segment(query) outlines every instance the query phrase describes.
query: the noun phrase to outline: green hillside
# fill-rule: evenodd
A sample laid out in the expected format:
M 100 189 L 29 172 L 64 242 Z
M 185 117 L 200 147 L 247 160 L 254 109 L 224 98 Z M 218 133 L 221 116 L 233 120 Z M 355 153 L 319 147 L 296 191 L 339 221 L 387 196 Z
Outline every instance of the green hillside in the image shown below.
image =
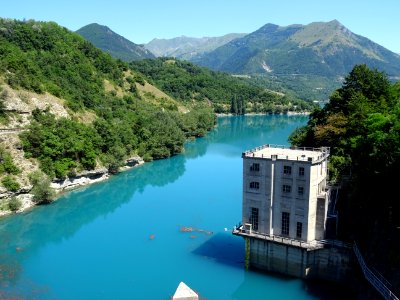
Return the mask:
M 99 25 L 99 24 L 94 23 L 83 27 L 76 32 L 87 40 L 100 49 L 110 54 L 115 58 L 119 58 L 120 59 L 127 62 L 149 58 L 154 58 L 155 56 L 148 50 L 141 45 L 138 45 L 119 35 L 106 26 Z
M 237 78 L 225 73 L 211 71 L 205 68 L 201 68 L 191 63 L 177 60 L 173 58 L 157 58 L 159 59 L 137 61 L 130 63 L 132 67 L 151 79 L 154 84 L 174 98 L 187 103 L 194 101 L 206 101 L 212 105 L 217 113 L 232 113 L 236 114 L 249 113 L 278 113 L 290 111 L 310 111 L 313 107 L 313 105 L 289 95 L 272 91 L 256 86 L 246 78 Z
M 399 269 L 400 265 L 400 237 L 399 233 L 400 223 L 400 205 L 397 188 L 392 188 L 398 184 L 398 179 L 397 175 L 400 163 L 400 82 L 392 84 L 384 73 L 370 69 L 365 65 L 357 65 L 346 78 L 342 86 L 331 95 L 330 102 L 324 108 L 316 111 L 311 116 L 308 125 L 295 131 L 290 137 L 292 144 L 310 147 L 331 146 L 330 167 L 330 179 L 341 181 L 343 187 L 338 205 L 339 225 L 339 234 L 341 238 L 351 242 L 355 241 L 365 254 L 369 266 L 376 270 L 393 284 L 393 292 L 398 293 L 400 289 Z
M 145 84 L 146 80 L 126 64 L 113 58 L 95 47 L 80 36 L 52 22 L 19 21 L 0 19 L 0 68 L 1 102 L 10 102 L 17 101 L 11 95 L 21 90 L 34 92 L 39 95 L 48 93 L 60 98 L 59 102 L 63 102 L 70 116 L 58 116 L 50 113 L 51 107 L 33 109 L 31 117 L 31 122 L 20 136 L 22 146 L 26 158 L 37 159 L 40 163 L 40 168 L 51 177 L 62 178 L 75 172 L 100 166 L 106 166 L 112 172 L 117 171 L 127 157 L 138 154 L 147 160 L 168 157 L 181 152 L 186 138 L 204 135 L 214 125 L 215 119 L 212 110 L 202 103 L 186 103 L 184 110 L 181 103 L 166 97 L 159 97 L 151 93 L 140 95 L 139 88 Z M 23 98 L 19 100 L 31 105 L 31 100 Z M 10 93 L 10 88 L 16 92 Z

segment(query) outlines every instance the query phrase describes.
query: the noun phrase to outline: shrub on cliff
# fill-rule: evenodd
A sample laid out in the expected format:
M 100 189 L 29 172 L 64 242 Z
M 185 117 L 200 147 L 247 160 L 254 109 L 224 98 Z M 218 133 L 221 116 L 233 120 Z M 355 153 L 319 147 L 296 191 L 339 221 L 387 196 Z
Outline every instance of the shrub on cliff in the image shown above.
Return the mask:
M 46 204 L 50 203 L 54 200 L 55 196 L 55 192 L 54 191 L 50 186 L 51 181 L 50 180 L 48 176 L 40 171 L 35 171 L 29 175 L 30 182 L 32 183 L 33 187 L 31 191 L 33 195 L 33 201 L 38 204 Z
M 18 210 L 22 205 L 21 201 L 17 198 L 15 196 L 13 197 L 9 200 L 8 205 L 9 209 L 14 212 Z
M 3 178 L 1 181 L 4 187 L 9 191 L 15 192 L 19 190 L 20 186 L 18 182 L 16 181 L 15 180 L 12 176 L 8 175 L 4 177 Z
M 14 163 L 10 153 L 6 151 L 4 147 L 2 146 L 0 146 L 0 174 L 6 173 L 15 175 L 21 172 L 20 171 L 20 170 Z

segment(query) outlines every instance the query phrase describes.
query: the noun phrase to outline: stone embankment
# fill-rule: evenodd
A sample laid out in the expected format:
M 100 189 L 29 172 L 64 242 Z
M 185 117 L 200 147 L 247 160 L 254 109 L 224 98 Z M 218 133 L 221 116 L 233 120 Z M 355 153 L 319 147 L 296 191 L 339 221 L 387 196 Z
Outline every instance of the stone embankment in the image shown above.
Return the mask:
M 67 190 L 76 188 L 105 180 L 109 178 L 109 174 L 107 168 L 101 168 L 93 170 L 82 172 L 73 177 L 67 177 L 64 179 L 56 179 L 51 183 L 50 187 L 57 191 L 57 193 Z

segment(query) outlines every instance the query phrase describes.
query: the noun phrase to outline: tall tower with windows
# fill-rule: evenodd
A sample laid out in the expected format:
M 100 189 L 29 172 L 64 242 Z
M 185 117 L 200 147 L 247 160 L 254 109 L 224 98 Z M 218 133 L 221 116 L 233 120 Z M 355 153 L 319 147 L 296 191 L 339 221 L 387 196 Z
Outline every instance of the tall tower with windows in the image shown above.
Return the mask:
M 327 174 L 327 163 L 329 155 L 329 148 L 325 147 L 316 149 L 302 148 L 289 148 L 266 145 L 243 153 L 243 202 L 242 219 L 243 229 L 249 233 L 270 236 L 278 236 L 284 238 L 306 242 L 324 239 L 325 227 L 328 205 L 328 194 L 326 190 Z
M 251 267 L 259 269 L 307 279 L 315 278 L 333 281 L 344 282 L 351 278 L 352 247 L 341 241 L 329 239 L 325 239 L 326 225 L 330 190 L 327 186 L 329 148 L 288 148 L 270 145 L 265 145 L 243 153 L 243 193 L 242 224 L 234 228 L 233 234 L 245 238 L 245 265 Z

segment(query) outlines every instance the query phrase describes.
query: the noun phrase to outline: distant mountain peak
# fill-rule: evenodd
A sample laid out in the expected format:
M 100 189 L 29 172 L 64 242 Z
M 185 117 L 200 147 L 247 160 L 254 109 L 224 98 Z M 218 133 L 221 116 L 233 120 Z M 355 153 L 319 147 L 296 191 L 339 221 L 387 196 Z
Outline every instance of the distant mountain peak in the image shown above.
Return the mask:
M 96 23 L 91 23 L 91 24 L 84 26 L 76 32 L 96 46 L 98 48 L 110 54 L 114 57 L 122 60 L 127 62 L 135 60 L 139 60 L 147 58 L 154 58 L 155 56 L 148 50 L 141 45 L 133 43 L 124 37 L 118 34 L 113 31 L 107 26 Z
M 163 57 L 168 56 L 176 57 L 181 59 L 188 60 L 192 59 L 195 57 L 200 56 L 217 48 L 237 38 L 243 37 L 245 34 L 232 33 L 219 37 L 202 37 L 198 38 L 185 36 L 184 35 L 177 37 L 169 39 L 154 39 L 144 46 L 157 56 Z

